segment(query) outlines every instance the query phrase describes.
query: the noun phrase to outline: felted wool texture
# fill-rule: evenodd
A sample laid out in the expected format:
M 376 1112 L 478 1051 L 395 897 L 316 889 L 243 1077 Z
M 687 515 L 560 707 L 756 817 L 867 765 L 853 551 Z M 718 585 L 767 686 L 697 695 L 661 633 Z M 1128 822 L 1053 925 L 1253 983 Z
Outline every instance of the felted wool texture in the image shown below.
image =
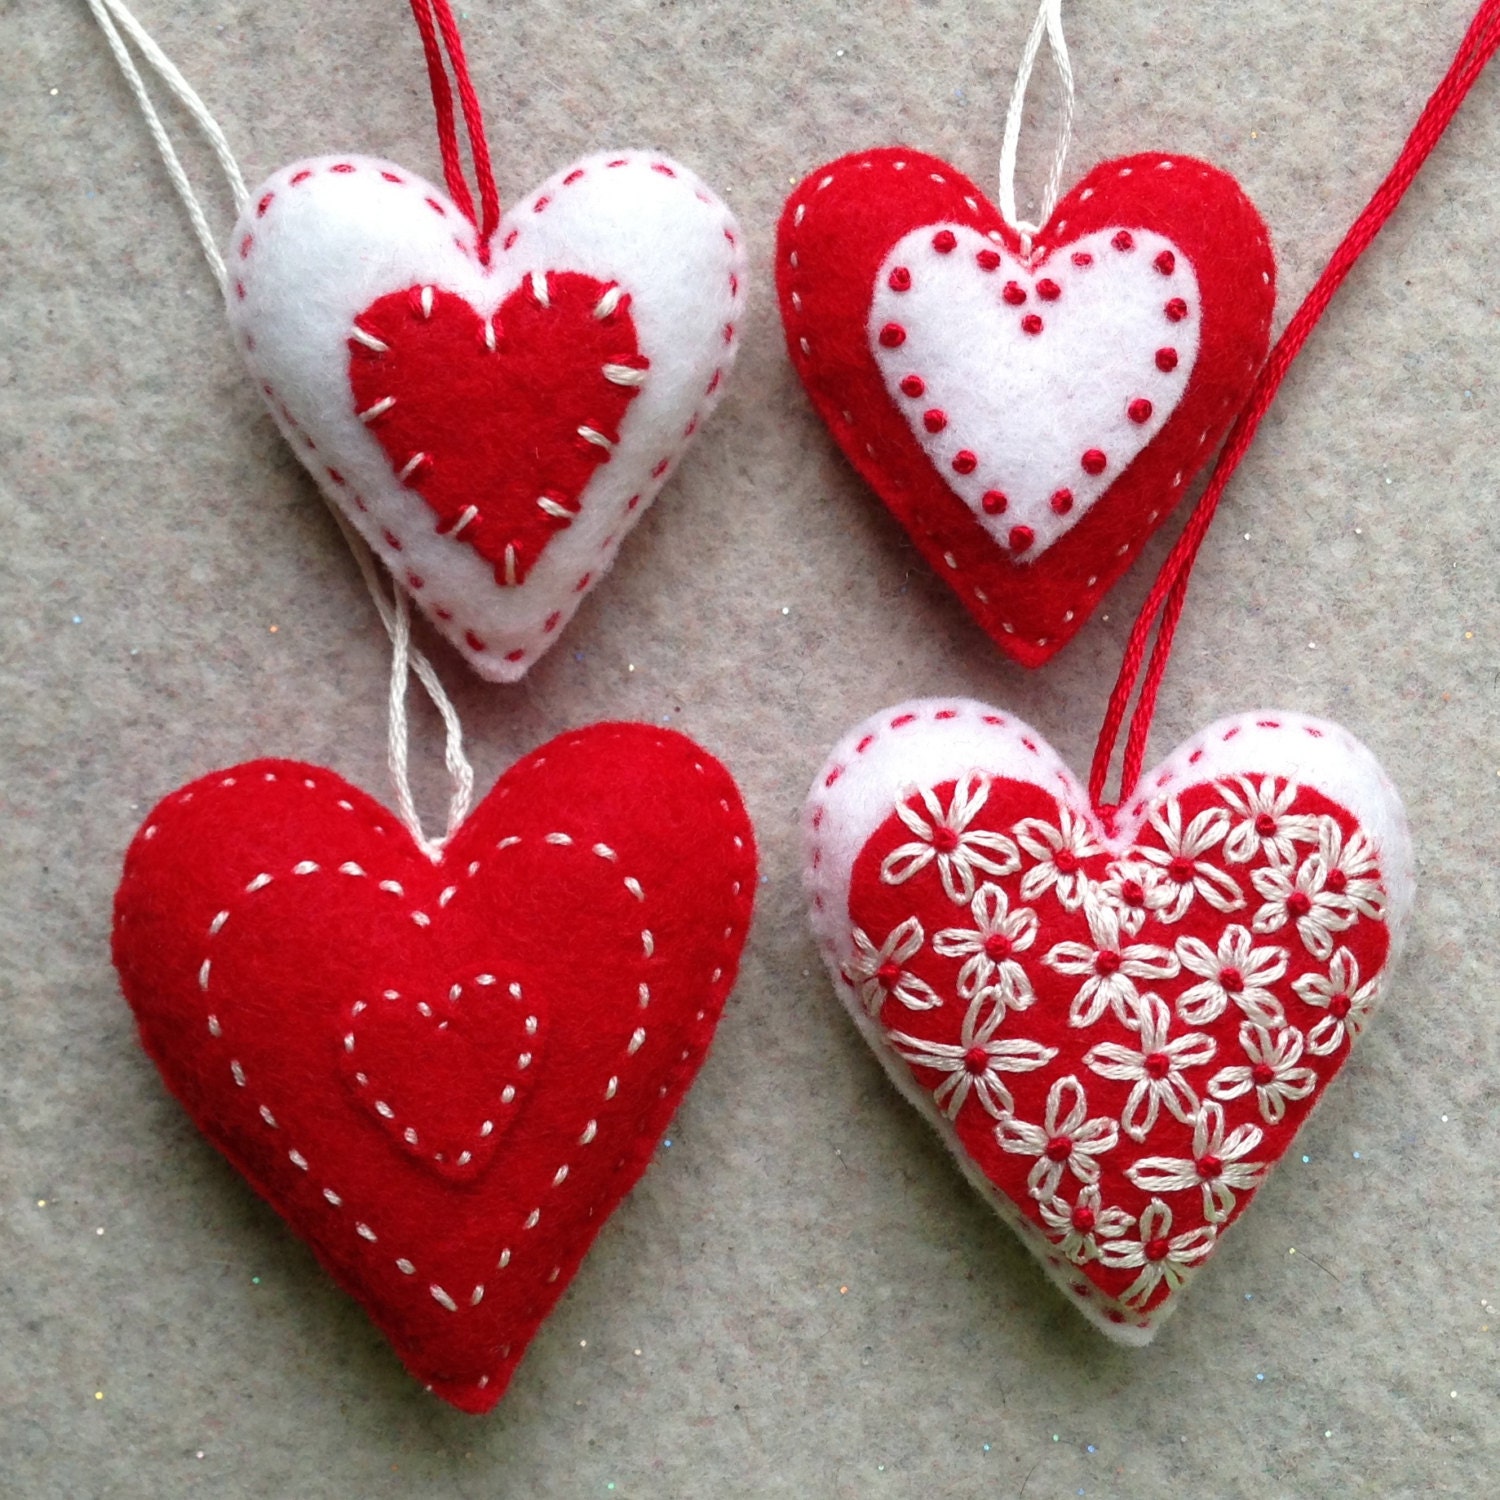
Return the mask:
M 389 811 L 327 770 L 290 761 L 262 760 L 212 774 L 165 798 L 149 815 L 128 852 L 115 906 L 114 958 L 145 1047 L 194 1121 L 366 1309 L 414 1375 L 458 1408 L 481 1413 L 500 1399 L 526 1347 L 607 1218 L 641 1173 L 703 1059 L 737 968 L 755 889 L 754 835 L 727 771 L 684 736 L 638 724 L 603 724 L 556 738 L 511 768 L 433 862 Z
M 325 493 L 355 525 L 420 608 L 484 678 L 511 682 L 526 674 L 610 565 L 622 541 L 669 477 L 689 441 L 720 398 L 737 349 L 746 270 L 740 232 L 730 212 L 688 169 L 655 153 L 623 152 L 589 156 L 555 174 L 502 218 L 487 267 L 479 262 L 475 230 L 440 189 L 390 162 L 354 155 L 320 157 L 289 164 L 255 189 L 230 239 L 228 313 L 245 359 L 282 432 Z
M 777 283 L 789 354 L 815 406 L 843 451 L 1001 650 L 1025 666 L 1039 666 L 1071 638 L 1188 489 L 1227 431 L 1266 353 L 1274 295 L 1274 262 L 1265 224 L 1232 177 L 1197 159 L 1152 152 L 1099 164 L 1066 195 L 1029 249 L 970 181 L 945 162 L 903 147 L 851 154 L 812 173 L 788 198 L 778 229 Z
M 1290 712 L 1247 714 L 1216 722 L 1170 755 L 1106 830 L 1060 759 L 1029 726 L 971 700 L 926 699 L 897 705 L 846 735 L 814 782 L 803 815 L 812 924 L 839 997 L 898 1088 L 933 1123 L 969 1178 L 1096 1327 L 1123 1344 L 1147 1343 L 1314 1108 L 1376 1003 L 1410 913 L 1414 888 L 1412 848 L 1400 799 L 1370 752 L 1339 726 Z M 1147 1265 L 1164 1262 L 1171 1274 L 1147 1286 L 1137 1281 Z

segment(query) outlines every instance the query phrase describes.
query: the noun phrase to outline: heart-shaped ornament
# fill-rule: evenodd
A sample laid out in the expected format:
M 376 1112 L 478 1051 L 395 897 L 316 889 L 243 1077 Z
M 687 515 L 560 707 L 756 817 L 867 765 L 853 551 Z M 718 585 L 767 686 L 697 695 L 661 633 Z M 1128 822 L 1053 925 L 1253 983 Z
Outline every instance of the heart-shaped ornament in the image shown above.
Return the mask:
M 1343 1064 L 1380 994 L 1412 902 L 1413 858 L 1401 801 L 1369 751 L 1336 725 L 1295 714 L 1266 713 L 1221 720 L 1171 754 L 1106 828 L 1062 760 L 1026 725 L 970 700 L 918 700 L 876 715 L 844 738 L 812 786 L 805 817 L 811 919 L 839 995 L 897 1086 L 936 1127 L 970 1179 L 1082 1311 L 1112 1339 L 1145 1344 L 1280 1157 Z
M 499 1399 L 532 1336 L 569 1283 L 594 1237 L 642 1172 L 702 1062 L 735 974 L 755 892 L 753 832 L 729 773 L 685 737 L 641 725 L 603 724 L 559 737 L 510 769 L 434 861 L 421 853 L 397 817 L 330 771 L 289 761 L 262 760 L 210 775 L 169 796 L 149 814 L 130 849 L 116 902 L 114 958 L 146 1048 L 197 1125 L 372 1315 L 411 1372 L 460 1409 L 483 1412 Z
M 1038 666 L 1071 638 L 1215 452 L 1265 357 L 1274 298 L 1274 264 L 1265 224 L 1231 177 L 1193 158 L 1151 154 L 1100 164 L 1068 194 L 1028 246 L 970 181 L 936 158 L 894 147 L 848 156 L 811 174 L 789 198 L 779 227 L 776 276 L 790 357 L 839 446 L 1002 650 L 1023 665 Z
M 353 523 L 428 617 L 484 678 L 510 682 L 523 676 L 604 572 L 721 394 L 737 348 L 745 270 L 739 229 L 727 208 L 687 169 L 656 154 L 626 152 L 588 157 L 561 171 L 505 215 L 483 259 L 474 226 L 439 188 L 388 162 L 350 154 L 295 162 L 253 192 L 230 241 L 229 315 L 248 365 L 284 435 L 327 496 Z

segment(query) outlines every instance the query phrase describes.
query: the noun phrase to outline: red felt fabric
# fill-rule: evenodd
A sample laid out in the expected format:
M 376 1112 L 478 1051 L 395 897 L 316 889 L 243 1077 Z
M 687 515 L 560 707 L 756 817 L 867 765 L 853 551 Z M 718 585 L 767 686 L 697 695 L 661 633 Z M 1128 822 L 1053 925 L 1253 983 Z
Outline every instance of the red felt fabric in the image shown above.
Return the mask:
M 144 1045 L 197 1125 L 313 1249 L 335 1280 L 362 1302 L 413 1374 L 458 1408 L 481 1413 L 498 1401 L 533 1334 L 572 1278 L 594 1236 L 641 1173 L 702 1061 L 736 971 L 750 916 L 757 867 L 752 830 L 733 780 L 711 756 L 680 735 L 642 725 L 606 724 L 563 735 L 511 768 L 432 864 L 389 811 L 327 769 L 269 759 L 214 773 L 167 797 L 148 817 L 129 850 L 116 902 L 114 957 Z
M 1033 941 L 1009 955 L 1023 970 L 1036 998 L 1028 1007 L 1009 1010 L 992 1036 L 998 1042 L 1030 1039 L 1058 1052 L 1039 1070 L 1002 1073 L 1020 1121 L 1044 1123 L 1049 1091 L 1058 1079 L 1072 1074 L 1085 1091 L 1088 1117 L 1122 1122 L 1133 1084 L 1100 1075 L 1084 1059 L 1101 1042 L 1143 1052 L 1141 1033 L 1110 1011 L 1083 1028 L 1072 1023 L 1072 1005 L 1088 975 L 1060 973 L 1042 960 L 1055 944 L 1069 942 L 1096 947 L 1084 909 L 1066 910 L 1056 885 L 1025 898 L 1020 888 L 1039 860 L 1016 839 L 1016 825 L 1029 818 L 1059 827 L 1059 804 L 1050 792 L 1026 782 L 997 778 L 966 832 L 995 831 L 1015 840 L 1021 862 L 1012 875 L 977 874 L 1004 892 L 1008 911 L 1031 910 L 1038 921 Z M 855 863 L 850 888 L 850 920 L 877 946 L 914 915 L 925 935 L 921 949 L 895 967 L 877 1011 L 882 1031 L 957 1046 L 969 1002 L 956 993 L 964 956 L 943 957 L 939 933 L 976 926 L 969 908 L 945 892 L 935 860 L 902 884 L 882 879 L 882 865 L 893 851 L 912 842 L 912 830 L 894 812 L 868 841 Z M 1099 1156 L 1101 1202 L 1138 1218 L 1156 1196 L 1172 1209 L 1171 1236 L 1189 1233 L 1206 1223 L 1200 1187 L 1165 1193 L 1146 1192 L 1126 1177 L 1128 1167 L 1146 1157 L 1193 1158 L 1193 1128 L 1162 1108 L 1143 1142 L 1119 1129 L 1117 1145 Z M 1199 895 L 1177 921 L 1169 909 L 1148 915 L 1136 934 L 1120 933 L 1120 943 L 1173 950 L 1180 938 L 1196 938 L 1215 952 L 1229 927 L 1249 928 L 1264 899 L 1252 885 L 1252 873 L 1270 868 L 1264 847 L 1245 862 L 1229 862 L 1222 840 L 1200 859 L 1232 879 L 1244 895 L 1239 906 L 1225 913 Z M 1047 1261 L 1061 1270 L 1060 1234 L 1048 1231 L 1027 1180 L 1036 1157 L 1003 1150 L 996 1133 L 997 1120 L 971 1091 L 953 1120 L 960 1148 L 1049 1242 Z M 1178 1010 L 1184 994 L 1205 978 L 1184 965 L 1175 977 L 1134 979 L 1138 991 L 1158 996 L 1172 1014 L 1167 1043 L 1196 1032 L 1213 1041 L 1212 1059 L 1180 1070 L 1200 1101 L 1214 1099 L 1208 1084 L 1222 1068 L 1250 1065 L 1240 1035 L 1247 1016 L 1231 1002 L 1215 1020 L 1184 1019 Z M 1325 1057 L 1304 1049 L 1294 1065 L 1313 1070 L 1317 1082 L 1308 1097 L 1286 1102 L 1284 1118 L 1273 1124 L 1262 1113 L 1255 1091 L 1222 1101 L 1226 1134 L 1245 1124 L 1260 1129 L 1264 1138 L 1246 1159 L 1271 1166 L 1288 1151 L 1303 1123 L 1349 1055 L 1348 1033 Z M 1254 949 L 1284 953 L 1285 973 L 1263 986 L 1280 1005 L 1286 1022 L 1307 1037 L 1331 1012 L 1300 997 L 1293 984 L 1305 975 L 1329 974 L 1329 962 L 1313 957 L 1293 926 L 1249 935 Z M 1069 1267 L 1073 1292 L 1098 1304 L 1110 1320 L 1147 1326 L 1172 1293 L 1164 1282 L 1135 1308 L 1120 1303 L 1140 1269 L 1113 1268 L 1091 1258 Z M 1391 945 L 1385 921 L 1360 914 L 1350 926 L 1333 934 L 1334 947 L 1348 949 L 1358 964 L 1359 985 L 1380 978 Z M 1076 865 L 1083 875 L 1102 882 L 1117 861 L 1151 869 L 1139 851 L 1166 848 L 1161 831 L 1148 821 L 1134 846 L 1094 852 Z M 1289 818 L 1332 816 L 1347 840 L 1359 825 L 1351 813 L 1305 786 L 1284 811 Z M 1174 797 L 1185 830 L 1201 812 L 1227 805 L 1214 783 L 1198 783 Z M 888 990 L 909 975 L 926 982 L 942 1004 L 927 1010 L 910 1009 Z M 937 1090 L 951 1075 L 911 1063 L 911 1074 L 922 1088 Z M 1217 1226 L 1219 1237 L 1247 1207 L 1256 1189 L 1236 1190 L 1234 1210 Z M 1081 1182 L 1064 1171 L 1059 1192 L 1071 1204 L 1079 1195 Z M 940 807 L 951 807 L 954 783 L 935 788 Z M 1316 852 L 1316 841 L 1296 844 L 1300 859 Z M 928 811 L 915 792 L 907 802 L 924 819 Z
M 432 507 L 440 533 L 455 532 L 492 565 L 500 585 L 521 584 L 549 541 L 578 512 L 581 493 L 610 451 L 579 435 L 583 426 L 616 443 L 625 413 L 639 388 L 610 381 L 602 372 L 605 365 L 644 369 L 626 294 L 604 318 L 594 313 L 610 284 L 575 272 L 545 274 L 545 303 L 538 299 L 534 277 L 528 277 L 505 299 L 489 324 L 461 297 L 441 289 L 417 287 L 382 297 L 356 319 L 356 326 L 387 347 L 379 350 L 356 338 L 349 339 L 351 387 L 357 411 L 368 412 L 394 397 L 394 403 L 367 422 L 398 474 L 409 471 L 406 483 Z
M 955 223 L 1000 234 L 1008 250 L 1019 253 L 1018 239 L 972 182 L 941 160 L 905 148 L 882 148 L 845 157 L 812 173 L 788 198 L 778 229 L 777 284 L 789 354 L 818 412 L 847 456 L 1001 650 L 1025 666 L 1038 666 L 1066 644 L 1181 498 L 1234 419 L 1265 356 L 1274 301 L 1274 262 L 1265 225 L 1232 177 L 1199 160 L 1153 153 L 1101 163 L 1064 198 L 1035 241 L 1035 265 L 1087 234 L 1112 226 L 1155 230 L 1171 240 L 1193 262 L 1202 301 L 1199 355 L 1182 400 L 1162 429 L 1073 528 L 1033 561 L 1020 563 L 999 548 L 924 454 L 888 393 L 868 346 L 867 325 L 877 271 L 893 245 L 911 230 L 932 223 Z

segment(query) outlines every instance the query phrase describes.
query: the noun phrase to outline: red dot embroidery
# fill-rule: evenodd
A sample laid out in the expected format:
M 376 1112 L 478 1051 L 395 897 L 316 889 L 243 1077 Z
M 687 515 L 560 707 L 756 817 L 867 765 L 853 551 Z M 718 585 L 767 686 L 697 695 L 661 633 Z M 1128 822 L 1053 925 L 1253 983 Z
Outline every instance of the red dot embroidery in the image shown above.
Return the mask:
M 403 184 L 403 179 L 398 175 L 387 170 L 382 170 L 380 174 L 383 179 L 388 182 L 399 185 Z
M 1072 509 L 1074 497 L 1070 489 L 1060 487 L 1050 498 L 1050 507 L 1057 515 L 1065 515 Z
M 932 848 L 940 854 L 951 854 L 958 846 L 960 841 L 958 834 L 945 825 L 939 825 L 934 829 L 931 840 Z
M 950 230 L 941 230 L 932 239 L 933 248 L 940 254 L 949 254 L 956 248 L 957 242 L 956 236 Z
M 1044 1153 L 1049 1161 L 1056 1163 L 1067 1162 L 1073 1153 L 1073 1142 L 1068 1136 L 1059 1136 L 1051 1139 L 1047 1142 Z
M 1034 533 L 1031 528 L 1024 526 L 1017 526 L 1011 529 L 1009 537 L 1009 545 L 1014 552 L 1020 553 L 1028 549 L 1034 543 Z
M 912 278 L 909 269 L 905 267 L 896 267 L 891 272 L 888 279 L 888 285 L 893 291 L 903 292 L 909 290 L 912 284 Z
M 1153 1052 L 1144 1059 L 1143 1068 L 1146 1074 L 1153 1079 L 1159 1080 L 1167 1077 L 1171 1070 L 1171 1058 L 1166 1052 Z
M 963 476 L 972 473 L 977 466 L 977 456 L 969 450 L 960 450 L 954 457 L 952 461 L 952 469 Z
M 998 252 L 987 248 L 979 251 L 976 256 L 977 265 L 985 272 L 993 272 L 1000 266 L 1001 258 Z
M 1080 268 L 1087 268 L 1093 264 L 1093 256 L 1087 252 L 1080 251 L 1075 253 L 1070 257 L 1073 265 Z
M 989 1067 L 989 1055 L 983 1047 L 976 1046 L 971 1048 L 964 1054 L 963 1061 L 965 1070 L 972 1076 L 983 1074 Z
M 947 426 L 947 416 L 940 408 L 932 408 L 923 413 L 923 423 L 926 430 L 930 433 L 939 433 Z
M 1102 473 L 1107 465 L 1107 455 L 1100 449 L 1089 449 L 1083 455 L 1081 461 L 1083 469 L 1092 476 L 1096 476 Z
M 1002 296 L 1005 302 L 1014 306 L 1023 305 L 1027 300 L 1027 293 L 1016 281 L 1009 281 L 1002 290 Z
M 1039 335 L 1043 330 L 1044 325 L 1041 316 L 1034 314 L 1027 314 L 1022 318 L 1021 323 L 1022 330 L 1027 334 L 1033 336 Z
M 1286 907 L 1289 914 L 1293 917 L 1299 919 L 1308 915 L 1312 905 L 1310 897 L 1303 890 L 1293 890 L 1286 899 Z
M 518 662 L 524 659 L 525 653 L 523 649 L 517 649 L 505 654 L 505 660 L 509 662 Z
M 1118 251 L 1125 252 L 1134 249 L 1134 240 L 1129 231 L 1121 229 L 1113 238 L 1111 244 Z
M 998 962 L 1010 957 L 1013 946 L 1012 941 L 1002 933 L 997 932 L 991 934 L 984 940 L 983 949 L 987 957 L 993 961 Z
M 1171 250 L 1164 250 L 1154 259 L 1153 264 L 1157 271 L 1166 276 L 1171 275 L 1175 269 L 1175 256 Z
M 487 646 L 483 640 L 471 630 L 465 632 L 465 640 L 472 651 L 479 652 L 484 652 Z
M 1164 312 L 1170 322 L 1180 322 L 1188 316 L 1188 305 L 1182 298 L 1173 298 L 1165 305 Z
M 1130 420 L 1138 424 L 1143 424 L 1151 418 L 1153 411 L 1153 404 L 1146 398 L 1136 398 L 1129 403 L 1127 410 Z
M 986 514 L 995 515 L 1002 513 L 1008 508 L 1008 498 L 1003 492 L 991 489 L 985 492 L 981 501 L 981 505 Z
M 258 202 L 256 211 L 257 217 L 263 217 L 267 211 L 272 202 L 274 197 L 274 193 L 268 192 Z
M 1165 373 L 1169 373 L 1176 369 L 1180 357 L 1175 349 L 1168 347 L 1163 347 L 1156 352 L 1155 361 L 1157 368 Z
M 917 398 L 922 396 L 926 391 L 925 383 L 919 375 L 909 374 L 900 381 L 900 388 L 903 394 L 911 398 Z
M 353 173 L 356 169 L 353 164 L 345 162 L 334 164 L 330 169 L 331 172 L 341 174 L 348 174 Z
M 571 185 L 575 183 L 585 175 L 583 169 L 576 169 L 568 174 L 563 180 L 563 186 Z
M 1050 279 L 1043 279 L 1036 284 L 1036 290 L 1039 297 L 1046 301 L 1055 301 L 1061 296 L 1061 288 L 1056 282 Z
M 894 322 L 889 322 L 880 330 L 879 341 L 882 346 L 888 348 L 895 348 L 901 346 L 906 340 L 906 331 L 902 326 Z
M 1258 1087 L 1264 1087 L 1272 1083 L 1276 1077 L 1274 1067 L 1264 1062 L 1259 1062 L 1252 1065 L 1251 1072 L 1252 1080 Z
M 310 169 L 303 169 L 294 174 L 290 180 L 291 185 L 298 185 L 307 180 L 313 175 Z

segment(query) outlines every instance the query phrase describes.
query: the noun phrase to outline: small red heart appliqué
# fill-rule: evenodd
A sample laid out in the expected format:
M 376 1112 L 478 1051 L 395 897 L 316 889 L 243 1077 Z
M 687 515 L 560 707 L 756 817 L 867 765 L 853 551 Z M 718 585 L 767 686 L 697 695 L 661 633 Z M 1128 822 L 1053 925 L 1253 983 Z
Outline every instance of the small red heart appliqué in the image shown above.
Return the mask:
M 1197 160 L 1153 153 L 1101 164 L 1071 191 L 1029 248 L 966 178 L 938 159 L 893 147 L 846 157 L 810 175 L 788 200 L 778 235 L 778 288 L 790 355 L 817 409 L 843 450 L 1001 649 L 1023 665 L 1038 666 L 1071 638 L 1215 452 L 1265 357 L 1274 298 L 1274 264 L 1264 223 L 1231 177 Z
M 327 769 L 270 759 L 212 774 L 170 795 L 150 813 L 130 849 L 116 901 L 114 958 L 146 1048 L 200 1129 L 307 1242 L 337 1282 L 362 1302 L 413 1374 L 456 1407 L 490 1409 L 602 1225 L 642 1173 L 704 1057 L 738 965 L 756 885 L 753 834 L 734 782 L 715 760 L 682 736 L 641 725 L 603 724 L 557 738 L 511 768 L 432 862 L 394 815 Z
M 1070 773 L 1031 729 L 978 703 L 929 699 L 890 710 L 850 732 L 813 784 L 806 819 L 811 917 L 842 1000 L 900 1089 L 938 1128 L 965 1171 L 1091 1321 L 1121 1342 L 1147 1342 L 1316 1106 L 1376 1006 L 1412 899 L 1412 857 L 1401 802 L 1368 750 L 1335 725 L 1288 713 L 1249 715 L 1212 725 L 1150 774 L 1108 832 Z

